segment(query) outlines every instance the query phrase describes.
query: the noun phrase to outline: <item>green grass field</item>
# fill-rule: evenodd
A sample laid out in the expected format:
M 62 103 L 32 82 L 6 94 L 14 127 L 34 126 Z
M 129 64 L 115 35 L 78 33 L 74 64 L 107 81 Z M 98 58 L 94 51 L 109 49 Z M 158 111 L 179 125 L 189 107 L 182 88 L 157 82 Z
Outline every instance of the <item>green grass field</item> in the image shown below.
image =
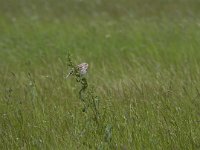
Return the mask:
M 69 150 L 96 149 L 100 150 L 109 149 L 130 150 L 134 149 L 139 150 L 152 149 L 177 150 L 200 149 L 200 14 L 200 2 L 196 0 L 156 0 L 152 1 L 148 0 L 73 0 L 48 1 L 40 0 L 21 0 L 17 1 L 11 0 L 4 1 L 0 0 L 0 149 L 17 150 L 36 149 Z M 85 100 L 90 104 L 88 110 L 83 112 L 84 104 L 79 97 L 80 84 L 72 77 L 65 79 L 69 69 L 67 56 L 70 51 L 72 61 L 76 64 L 83 62 L 89 63 L 89 70 L 86 77 L 88 84 L 86 91 L 91 94 Z

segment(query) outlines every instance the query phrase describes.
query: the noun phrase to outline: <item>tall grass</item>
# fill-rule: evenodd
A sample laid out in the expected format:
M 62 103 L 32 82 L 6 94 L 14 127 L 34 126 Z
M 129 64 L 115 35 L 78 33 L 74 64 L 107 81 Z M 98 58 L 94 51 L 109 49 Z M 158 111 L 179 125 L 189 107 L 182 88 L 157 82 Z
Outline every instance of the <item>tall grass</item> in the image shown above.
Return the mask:
M 46 2 L 38 0 L 32 1 L 21 0 L 17 2 L 10 0 L 6 2 L 0 0 L 0 106 L 0 149 L 154 149 L 200 149 L 200 143 L 200 54 L 200 34 L 198 1 L 181 0 L 175 1 L 164 1 L 158 0 L 151 2 L 147 0 L 123 1 L 62 1 L 58 2 L 50 1 Z M 89 63 L 89 70 L 85 80 L 88 86 L 85 95 L 85 102 L 80 99 L 81 82 L 76 82 L 73 77 L 66 80 L 64 77 L 69 69 L 67 55 L 70 50 L 73 65 L 83 62 Z

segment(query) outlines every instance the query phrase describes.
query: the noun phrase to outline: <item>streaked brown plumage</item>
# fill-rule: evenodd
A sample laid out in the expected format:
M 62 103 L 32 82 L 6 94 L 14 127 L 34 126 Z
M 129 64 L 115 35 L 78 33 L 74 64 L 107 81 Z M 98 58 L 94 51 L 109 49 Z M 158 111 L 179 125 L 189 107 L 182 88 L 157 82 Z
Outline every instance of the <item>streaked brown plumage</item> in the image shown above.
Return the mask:
M 81 76 L 86 74 L 87 72 L 87 70 L 89 66 L 87 63 L 82 63 L 76 66 L 79 71 L 79 72 Z M 72 69 L 66 77 L 67 78 L 74 73 L 74 69 Z

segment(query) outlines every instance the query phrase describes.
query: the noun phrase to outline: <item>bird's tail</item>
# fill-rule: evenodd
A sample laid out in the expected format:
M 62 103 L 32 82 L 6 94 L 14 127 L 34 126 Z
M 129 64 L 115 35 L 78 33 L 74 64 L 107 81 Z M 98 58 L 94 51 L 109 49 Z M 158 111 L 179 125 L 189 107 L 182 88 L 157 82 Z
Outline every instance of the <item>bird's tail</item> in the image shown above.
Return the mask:
M 66 77 L 65 76 L 66 80 L 71 74 L 72 73 L 68 73 Z
M 67 79 L 71 74 L 72 76 L 73 71 L 71 70 L 67 75 L 65 78 Z

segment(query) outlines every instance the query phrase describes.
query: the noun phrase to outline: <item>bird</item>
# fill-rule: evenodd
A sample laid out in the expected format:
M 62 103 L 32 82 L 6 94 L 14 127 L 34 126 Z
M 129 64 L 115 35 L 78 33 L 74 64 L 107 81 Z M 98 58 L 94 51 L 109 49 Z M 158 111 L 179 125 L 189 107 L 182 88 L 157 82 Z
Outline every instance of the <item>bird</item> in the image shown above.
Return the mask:
M 75 67 L 74 69 L 73 67 L 66 77 L 67 78 L 71 75 L 73 75 L 74 74 L 76 69 L 78 70 L 79 74 L 82 76 L 86 74 L 89 66 L 88 63 L 82 63 L 78 65 L 77 65 L 75 70 Z

